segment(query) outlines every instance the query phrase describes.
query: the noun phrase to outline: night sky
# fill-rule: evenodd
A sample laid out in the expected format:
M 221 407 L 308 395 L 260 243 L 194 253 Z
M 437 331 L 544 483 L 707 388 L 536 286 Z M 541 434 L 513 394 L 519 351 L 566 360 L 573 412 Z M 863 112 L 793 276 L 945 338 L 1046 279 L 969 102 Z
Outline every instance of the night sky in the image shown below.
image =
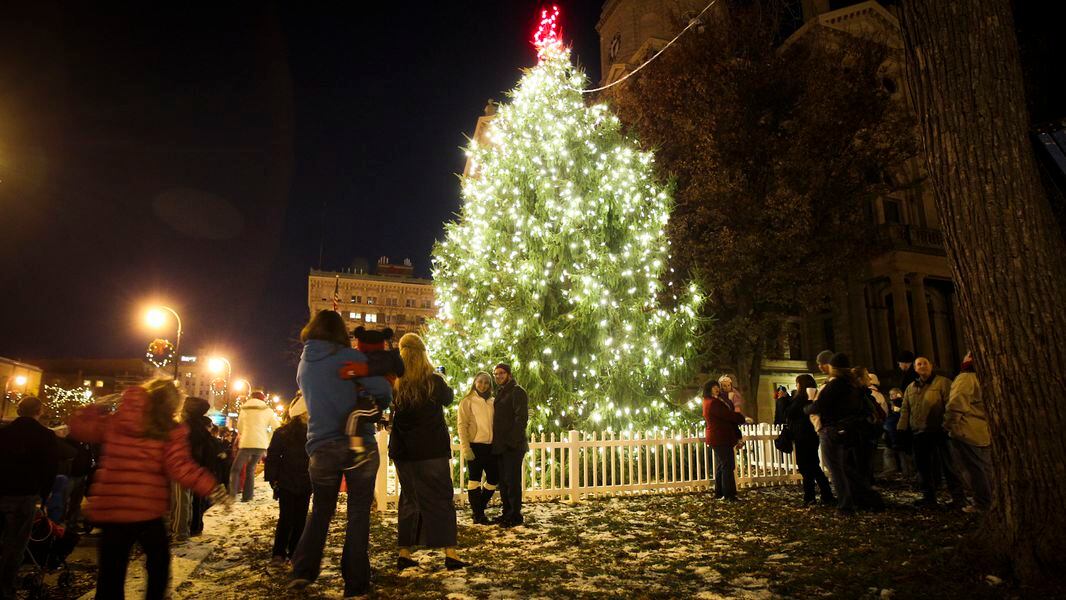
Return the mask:
M 418 274 L 428 276 L 431 246 L 460 204 L 457 174 L 463 169 L 462 148 L 489 98 L 500 100 L 536 58 L 530 42 L 538 2 L 489 0 L 476 2 L 353 3 L 328 10 L 304 5 L 195 8 L 183 5 L 142 4 L 140 11 L 116 12 L 88 4 L 75 9 L 45 2 L 6 7 L 0 22 L 0 312 L 0 356 L 25 360 L 50 357 L 139 357 L 153 335 L 140 325 L 141 310 L 155 300 L 175 307 L 184 320 L 183 353 L 218 350 L 233 358 L 235 372 L 281 393 L 295 391 L 292 340 L 307 318 L 306 275 L 311 267 L 345 268 L 354 257 L 412 259 Z M 564 36 L 574 44 L 576 58 L 598 80 L 598 44 L 594 28 L 601 0 L 563 1 Z

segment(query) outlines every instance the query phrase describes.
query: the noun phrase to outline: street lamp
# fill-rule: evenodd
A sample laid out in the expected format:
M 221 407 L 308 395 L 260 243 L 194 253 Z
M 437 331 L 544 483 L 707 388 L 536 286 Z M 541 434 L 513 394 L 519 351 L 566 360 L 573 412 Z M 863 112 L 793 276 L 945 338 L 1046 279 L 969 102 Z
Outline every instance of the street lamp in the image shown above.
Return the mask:
M 3 405 L 0 409 L 0 421 L 6 415 L 6 407 L 8 403 L 8 398 L 10 394 L 12 387 L 17 388 L 21 388 L 25 386 L 29 379 L 24 375 L 20 374 L 18 375 L 10 376 L 6 379 L 3 400 Z
M 165 312 L 169 312 L 174 317 L 177 326 L 177 330 L 174 353 L 174 378 L 178 381 L 178 374 L 180 351 L 180 344 L 182 332 L 182 326 L 180 317 L 174 310 L 166 306 L 161 305 L 152 308 L 147 311 L 145 315 L 145 321 L 147 325 L 153 329 L 161 329 L 166 323 L 166 316 Z

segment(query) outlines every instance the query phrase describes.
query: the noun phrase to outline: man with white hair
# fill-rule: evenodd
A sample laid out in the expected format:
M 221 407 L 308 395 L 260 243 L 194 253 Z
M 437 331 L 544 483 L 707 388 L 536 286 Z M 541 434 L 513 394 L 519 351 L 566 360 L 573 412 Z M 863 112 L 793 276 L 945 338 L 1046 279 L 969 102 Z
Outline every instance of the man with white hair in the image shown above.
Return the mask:
M 55 433 L 40 423 L 43 412 L 43 403 L 36 396 L 26 396 L 18 403 L 17 417 L 12 423 L 0 430 L 0 520 L 0 598 L 7 600 L 15 598 L 15 581 L 28 541 L 37 505 L 47 498 L 52 489 L 58 467 L 58 445 Z

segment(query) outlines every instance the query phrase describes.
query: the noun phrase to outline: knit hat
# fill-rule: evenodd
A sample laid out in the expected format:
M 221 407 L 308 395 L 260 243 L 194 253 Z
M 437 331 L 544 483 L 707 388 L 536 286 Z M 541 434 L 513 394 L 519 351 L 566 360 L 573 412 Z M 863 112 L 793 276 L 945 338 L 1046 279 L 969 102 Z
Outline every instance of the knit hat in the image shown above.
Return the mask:
M 356 347 L 359 351 L 364 352 L 380 351 L 385 349 L 385 342 L 393 338 L 394 333 L 391 328 L 387 328 L 380 330 L 367 330 L 363 326 L 359 326 L 351 333 L 356 341 Z
M 182 410 L 183 414 L 193 417 L 201 417 L 205 415 L 210 408 L 210 403 L 205 399 L 193 396 L 189 396 L 185 398 Z
M 256 399 L 263 400 L 265 401 L 266 397 L 265 394 L 261 391 L 254 391 L 256 392 L 251 393 L 250 398 Z
M 834 353 L 828 362 L 831 367 L 838 369 L 846 369 L 851 368 L 850 359 L 845 353 Z
M 294 418 L 299 416 L 308 413 L 307 408 L 302 396 L 299 396 L 293 400 L 288 409 L 289 418 Z
M 913 352 L 906 350 L 899 352 L 899 353 L 896 359 L 896 363 L 913 363 L 915 359 Z
M 972 352 L 967 352 L 961 363 L 961 370 L 966 371 L 970 371 L 974 370 L 974 360 Z
M 830 364 L 830 361 L 834 354 L 831 350 L 822 350 L 816 357 L 816 363 L 819 365 Z
M 493 370 L 500 369 L 504 370 L 508 375 L 512 375 L 512 370 L 510 365 L 506 363 L 501 362 L 494 366 Z

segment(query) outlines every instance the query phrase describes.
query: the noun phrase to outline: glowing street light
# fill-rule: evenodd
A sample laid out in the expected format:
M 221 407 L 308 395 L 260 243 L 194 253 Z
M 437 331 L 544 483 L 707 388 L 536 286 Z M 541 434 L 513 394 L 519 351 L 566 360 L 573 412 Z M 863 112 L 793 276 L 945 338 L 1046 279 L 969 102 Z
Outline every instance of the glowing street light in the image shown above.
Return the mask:
M 14 377 L 14 384 L 19 387 L 25 386 L 28 380 L 25 375 L 18 375 Z
M 207 362 L 209 371 L 216 374 L 220 374 L 225 370 L 227 380 L 232 371 L 232 367 L 230 361 L 224 357 L 218 356 L 213 356 L 208 358 Z
M 249 393 L 251 389 L 251 383 L 246 379 L 241 378 L 234 381 L 233 386 L 234 391 L 240 392 L 244 391 Z
M 180 356 L 180 344 L 182 333 L 182 326 L 180 317 L 174 310 L 166 306 L 159 306 L 150 308 L 145 314 L 145 322 L 150 328 L 158 330 L 163 328 L 167 322 L 166 313 L 167 311 L 175 318 L 177 329 L 174 353 L 175 357 L 174 364 L 174 379 L 178 380 L 178 362 L 177 357 Z

